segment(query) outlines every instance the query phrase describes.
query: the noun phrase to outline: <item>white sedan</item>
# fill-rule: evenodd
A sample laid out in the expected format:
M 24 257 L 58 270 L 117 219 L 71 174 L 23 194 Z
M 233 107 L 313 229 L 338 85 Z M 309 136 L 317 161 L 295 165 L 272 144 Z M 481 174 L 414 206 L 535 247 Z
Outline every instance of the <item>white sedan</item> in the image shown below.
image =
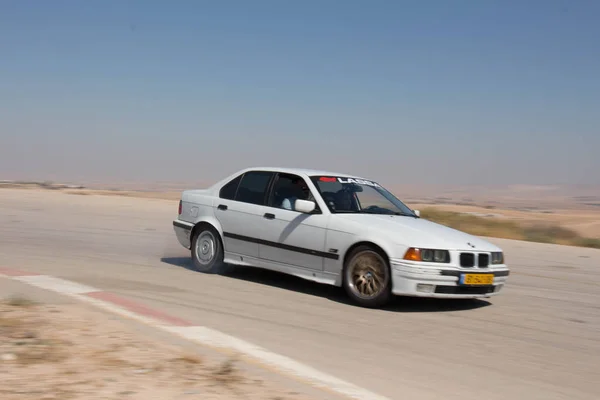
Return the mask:
M 489 297 L 498 293 L 506 282 L 509 272 L 500 248 L 480 238 L 424 219 L 379 184 L 371 180 L 339 173 L 285 168 L 249 168 L 237 172 L 206 189 L 183 191 L 179 205 L 178 217 L 172 222 L 179 243 L 190 251 L 196 270 L 218 274 L 226 264 L 264 268 L 335 286 L 342 286 L 356 304 L 366 307 L 381 307 L 394 295 L 455 298 L 470 298 Z

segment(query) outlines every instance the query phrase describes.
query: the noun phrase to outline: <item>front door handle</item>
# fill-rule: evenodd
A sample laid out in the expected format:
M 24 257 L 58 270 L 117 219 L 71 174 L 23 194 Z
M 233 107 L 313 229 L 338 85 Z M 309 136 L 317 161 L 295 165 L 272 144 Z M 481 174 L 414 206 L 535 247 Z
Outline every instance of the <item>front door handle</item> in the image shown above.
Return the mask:
M 264 218 L 269 219 L 274 219 L 275 217 L 275 215 L 271 213 L 265 213 L 264 216 Z
M 228 208 L 228 206 L 226 205 L 220 204 L 219 206 L 218 204 L 218 209 L 221 210 L 227 210 Z

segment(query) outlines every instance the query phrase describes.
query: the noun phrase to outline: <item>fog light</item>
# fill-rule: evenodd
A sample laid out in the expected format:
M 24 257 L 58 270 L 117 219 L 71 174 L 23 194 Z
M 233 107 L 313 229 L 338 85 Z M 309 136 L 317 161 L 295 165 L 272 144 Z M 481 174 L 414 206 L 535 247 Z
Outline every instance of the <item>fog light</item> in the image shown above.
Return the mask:
M 498 292 L 502 289 L 503 285 L 504 284 L 499 284 L 501 285 L 497 285 L 494 289 L 494 292 Z
M 418 292 L 427 293 L 431 293 L 434 291 L 435 287 L 435 285 L 427 284 L 417 284 L 417 290 Z

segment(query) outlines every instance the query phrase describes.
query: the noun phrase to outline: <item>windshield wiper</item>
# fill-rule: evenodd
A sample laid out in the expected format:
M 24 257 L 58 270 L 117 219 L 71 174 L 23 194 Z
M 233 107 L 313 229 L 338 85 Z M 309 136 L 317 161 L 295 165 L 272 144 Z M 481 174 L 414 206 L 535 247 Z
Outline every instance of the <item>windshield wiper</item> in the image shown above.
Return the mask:
M 363 209 L 358 212 L 361 213 L 370 214 L 383 215 L 391 215 L 402 216 L 413 217 L 413 215 L 408 214 L 383 208 L 379 208 L 376 210 L 369 210 Z
M 394 212 L 393 215 L 402 216 L 411 217 L 415 217 L 416 219 L 416 215 L 414 215 L 398 212 Z

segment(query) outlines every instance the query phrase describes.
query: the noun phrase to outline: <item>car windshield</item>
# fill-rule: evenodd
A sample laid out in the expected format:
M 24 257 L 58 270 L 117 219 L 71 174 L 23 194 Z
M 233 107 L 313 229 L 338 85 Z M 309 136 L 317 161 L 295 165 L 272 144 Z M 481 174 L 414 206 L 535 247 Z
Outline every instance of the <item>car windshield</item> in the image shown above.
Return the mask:
M 311 176 L 312 181 L 318 189 L 320 194 L 332 213 L 354 213 L 400 215 L 416 217 L 416 215 L 413 211 L 387 190 L 375 182 L 362 179 L 332 176 Z

